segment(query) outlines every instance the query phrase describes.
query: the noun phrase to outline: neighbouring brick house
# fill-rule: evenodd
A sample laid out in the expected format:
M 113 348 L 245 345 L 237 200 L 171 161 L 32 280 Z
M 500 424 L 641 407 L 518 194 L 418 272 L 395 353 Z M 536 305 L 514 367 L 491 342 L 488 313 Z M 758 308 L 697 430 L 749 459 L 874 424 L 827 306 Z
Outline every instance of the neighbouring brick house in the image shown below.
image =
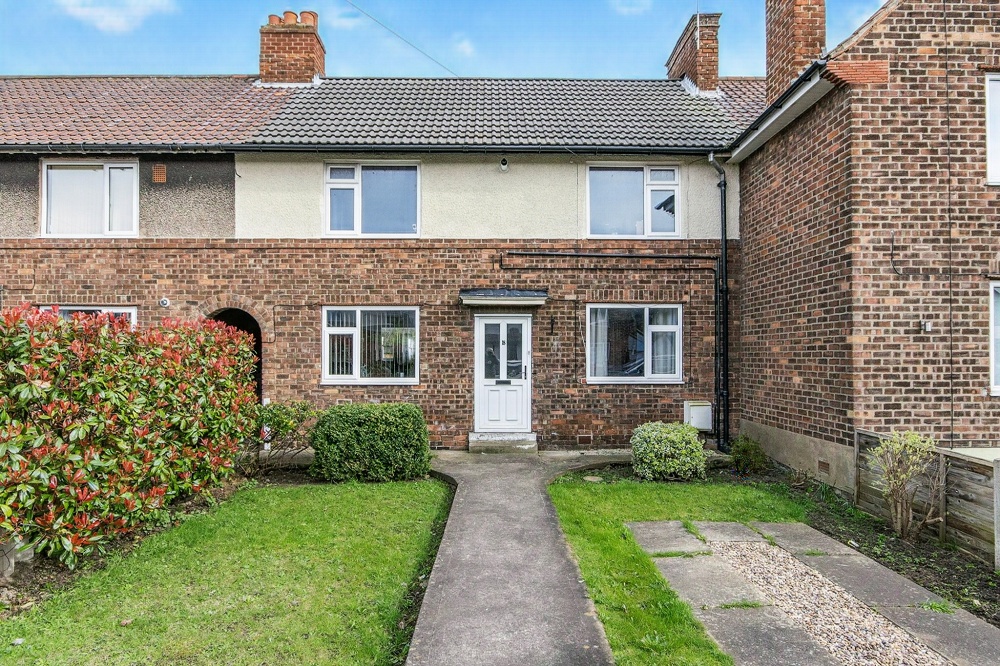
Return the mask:
M 0 77 L 0 284 L 3 303 L 117 312 L 145 325 L 166 317 L 214 316 L 249 331 L 258 340 L 262 399 L 317 402 L 408 400 L 423 406 L 435 447 L 462 447 L 485 440 L 585 448 L 624 445 L 631 428 L 650 419 L 681 420 L 687 402 L 716 403 L 719 397 L 720 195 L 710 153 L 723 151 L 763 109 L 764 80 L 718 77 L 717 14 L 692 20 L 660 81 L 324 78 L 325 55 L 314 12 L 286 13 L 261 28 L 260 76 L 209 77 Z M 733 424 L 738 414 L 739 282 L 739 172 L 730 165 L 729 228 Z
M 742 429 L 758 437 L 771 455 L 845 489 L 853 486 L 855 435 L 860 429 L 884 434 L 893 429 L 913 429 L 933 436 L 946 446 L 995 446 L 1000 432 L 1000 359 L 997 355 L 1000 308 L 1000 44 L 1000 4 L 993 2 L 890 0 L 848 40 L 826 53 L 824 0 L 767 0 L 767 111 L 733 144 L 731 161 L 740 163 L 742 279 L 741 376 Z

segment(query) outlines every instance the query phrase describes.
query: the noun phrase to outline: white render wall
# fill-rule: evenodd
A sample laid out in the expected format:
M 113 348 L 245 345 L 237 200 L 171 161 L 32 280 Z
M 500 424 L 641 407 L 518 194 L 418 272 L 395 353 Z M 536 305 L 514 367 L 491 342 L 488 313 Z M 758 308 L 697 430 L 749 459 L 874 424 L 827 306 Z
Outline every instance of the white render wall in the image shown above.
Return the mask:
M 681 227 L 686 238 L 719 238 L 719 196 L 717 174 L 705 158 L 677 157 L 510 154 L 401 154 L 389 155 L 353 154 L 239 153 L 236 157 L 236 238 L 306 238 L 323 236 L 324 163 L 332 162 L 395 160 L 419 162 L 420 166 L 421 238 L 529 238 L 570 239 L 587 237 L 586 168 L 589 163 L 628 162 L 681 166 Z M 738 167 L 726 167 L 729 184 L 729 237 L 738 238 L 739 192 Z M 499 162 L 505 156 L 510 164 L 507 172 L 500 171 Z

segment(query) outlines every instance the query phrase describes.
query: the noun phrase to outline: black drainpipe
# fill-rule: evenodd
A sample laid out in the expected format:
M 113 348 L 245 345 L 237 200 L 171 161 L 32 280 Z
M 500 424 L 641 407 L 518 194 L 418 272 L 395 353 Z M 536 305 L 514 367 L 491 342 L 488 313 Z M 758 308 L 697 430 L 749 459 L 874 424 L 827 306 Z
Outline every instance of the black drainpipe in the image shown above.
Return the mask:
M 720 326 L 721 366 L 719 374 L 721 385 L 719 393 L 719 407 L 721 422 L 718 444 L 719 449 L 725 453 L 729 452 L 730 413 L 729 370 L 729 300 L 727 248 L 728 243 L 727 222 L 727 181 L 724 169 L 716 159 L 714 153 L 709 153 L 708 162 L 718 171 L 721 204 L 720 227 L 721 248 L 718 274 L 720 303 Z

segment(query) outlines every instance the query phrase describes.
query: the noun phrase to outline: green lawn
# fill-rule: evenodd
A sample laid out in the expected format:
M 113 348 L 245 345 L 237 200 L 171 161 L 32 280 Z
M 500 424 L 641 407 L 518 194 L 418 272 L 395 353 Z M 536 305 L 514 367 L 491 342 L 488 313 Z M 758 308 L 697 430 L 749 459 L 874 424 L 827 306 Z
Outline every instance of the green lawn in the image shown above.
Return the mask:
M 0 623 L 0 664 L 35 664 L 390 664 L 403 660 L 411 629 L 401 625 L 419 574 L 429 572 L 433 523 L 446 519 L 451 489 L 436 480 L 406 483 L 325 485 L 256 488 L 242 491 L 207 514 L 192 517 L 179 526 L 146 538 L 133 554 L 113 559 L 105 569 L 81 577 L 75 584 L 25 614 Z M 24 644 L 11 646 L 20 637 Z
M 568 540 L 576 556 L 619 666 L 655 664 L 732 664 L 731 658 L 723 654 L 705 633 L 687 605 L 680 601 L 624 526 L 624 522 L 662 520 L 763 521 L 805 521 L 808 504 L 791 499 L 781 486 L 756 486 L 705 482 L 683 483 L 643 483 L 600 472 L 587 471 L 615 482 L 598 484 L 583 481 L 580 474 L 559 478 L 548 488 Z

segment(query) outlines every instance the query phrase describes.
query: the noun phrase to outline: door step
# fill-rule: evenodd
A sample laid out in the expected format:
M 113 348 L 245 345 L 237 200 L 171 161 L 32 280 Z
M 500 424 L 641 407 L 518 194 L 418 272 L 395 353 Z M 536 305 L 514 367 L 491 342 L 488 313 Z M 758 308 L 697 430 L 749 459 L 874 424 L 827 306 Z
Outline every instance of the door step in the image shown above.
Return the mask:
M 527 454 L 538 454 L 536 433 L 491 433 L 469 432 L 469 451 L 473 453 Z

